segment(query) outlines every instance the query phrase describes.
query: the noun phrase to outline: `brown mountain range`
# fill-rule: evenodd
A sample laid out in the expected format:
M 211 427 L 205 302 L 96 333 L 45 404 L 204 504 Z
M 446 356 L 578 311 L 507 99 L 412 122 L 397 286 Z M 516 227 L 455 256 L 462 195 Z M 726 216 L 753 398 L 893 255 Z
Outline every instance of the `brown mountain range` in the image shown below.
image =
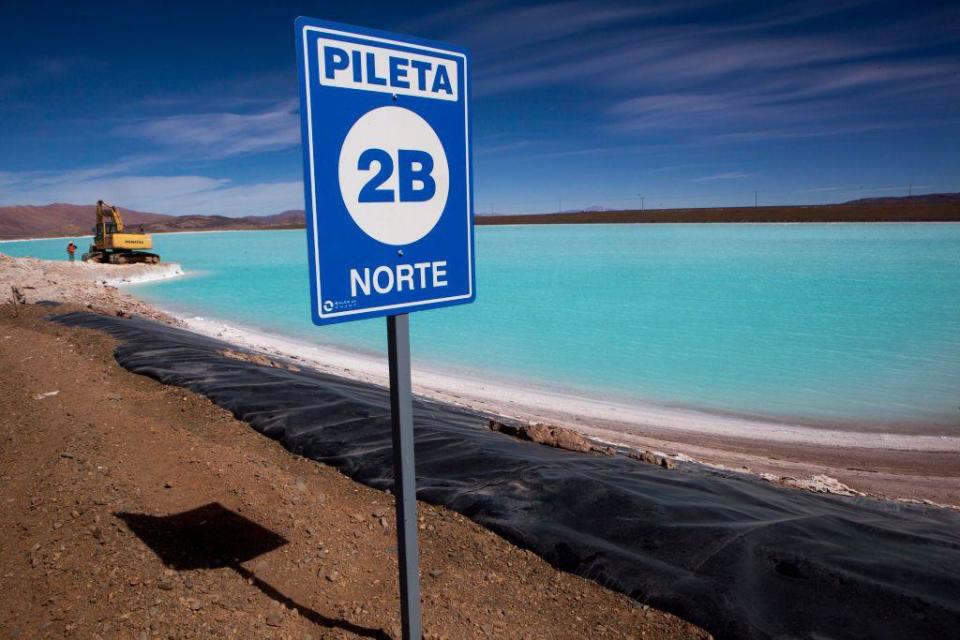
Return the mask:
M 863 199 L 837 204 L 707 208 L 639 210 L 589 210 L 539 214 L 517 214 L 477 216 L 477 225 L 621 223 L 775 223 L 826 222 L 960 222 L 960 193 L 943 193 L 915 196 L 874 198 Z
M 41 206 L 27 205 L 0 207 L 0 238 L 19 238 L 79 235 L 89 234 L 95 223 L 96 213 L 96 206 L 59 203 Z M 125 223 L 136 225 L 155 222 L 172 217 L 161 214 L 147 213 L 123 209 L 122 213 Z
M 230 217 L 219 215 L 194 215 L 168 216 L 163 219 L 150 222 L 143 225 L 145 231 L 155 233 L 182 231 L 215 230 L 250 230 L 303 228 L 305 223 L 303 210 L 290 210 L 277 214 L 258 216 Z
M 494 215 L 476 215 L 477 225 L 533 224 L 714 222 L 960 222 L 960 192 L 916 196 L 861 199 L 839 204 L 645 210 L 603 210 L 593 209 L 555 213 Z M 0 207 L 0 239 L 81 235 L 89 234 L 95 220 L 95 206 L 57 203 L 43 206 L 28 205 Z M 304 211 L 290 210 L 271 215 L 233 218 L 219 215 L 183 215 L 177 216 L 128 210 L 120 208 L 126 224 L 151 233 L 188 231 L 291 229 L 304 227 Z
M 0 239 L 89 235 L 96 219 L 96 205 L 81 205 L 56 203 L 48 205 L 27 205 L 0 207 Z M 266 216 L 251 216 L 235 218 L 216 215 L 189 215 L 175 216 L 153 213 L 141 212 L 120 207 L 125 224 L 139 231 L 141 227 L 145 232 L 156 233 L 183 231 L 302 228 L 304 224 L 304 211 L 293 210 Z

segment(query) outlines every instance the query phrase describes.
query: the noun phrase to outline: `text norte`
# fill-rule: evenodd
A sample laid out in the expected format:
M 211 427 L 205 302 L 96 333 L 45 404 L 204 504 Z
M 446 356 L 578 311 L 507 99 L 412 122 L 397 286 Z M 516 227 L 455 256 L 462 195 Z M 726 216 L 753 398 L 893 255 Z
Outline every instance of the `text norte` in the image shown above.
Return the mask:
M 457 64 L 451 59 L 429 56 L 365 45 L 320 39 L 318 43 L 319 53 L 319 80 L 322 85 L 456 101 L 458 97 L 459 83 Z
M 447 287 L 448 283 L 447 278 L 447 261 L 433 261 L 410 264 L 399 264 L 393 267 L 389 266 L 379 266 L 372 270 L 367 266 L 361 271 L 354 268 L 350 269 L 350 283 L 351 295 L 354 299 L 361 293 L 366 296 L 370 296 L 374 291 L 378 294 L 385 294 L 397 291 Z

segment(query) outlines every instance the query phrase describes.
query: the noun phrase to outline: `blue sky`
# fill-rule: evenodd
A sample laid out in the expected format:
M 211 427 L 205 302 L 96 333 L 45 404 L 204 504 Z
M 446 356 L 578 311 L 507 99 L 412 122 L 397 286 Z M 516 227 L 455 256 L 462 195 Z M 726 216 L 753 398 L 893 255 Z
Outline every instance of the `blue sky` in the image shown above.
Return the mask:
M 762 204 L 817 203 L 889 195 L 960 190 L 960 5 L 954 3 L 832 1 L 799 3 L 737 3 L 694 0 L 655 2 L 487 2 L 442 4 L 429 2 L 53 2 L 11 0 L 0 5 L 0 205 L 111 200 L 130 208 L 166 213 L 266 214 L 303 206 L 293 19 L 303 15 L 417 35 L 467 46 L 473 53 L 475 194 L 477 212 L 538 212 L 591 207 L 638 208 L 643 194 L 646 207 L 753 205 L 755 190 Z

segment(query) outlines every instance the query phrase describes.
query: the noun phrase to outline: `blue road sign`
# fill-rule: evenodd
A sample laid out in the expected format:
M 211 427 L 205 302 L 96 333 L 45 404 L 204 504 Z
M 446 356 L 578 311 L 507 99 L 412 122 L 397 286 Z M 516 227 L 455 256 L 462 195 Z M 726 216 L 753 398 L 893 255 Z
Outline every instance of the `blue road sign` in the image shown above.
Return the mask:
M 469 116 L 469 57 L 462 48 L 400 35 L 305 18 L 296 19 L 296 36 L 300 85 L 304 175 L 313 322 L 326 324 L 472 302 L 474 298 L 473 210 Z

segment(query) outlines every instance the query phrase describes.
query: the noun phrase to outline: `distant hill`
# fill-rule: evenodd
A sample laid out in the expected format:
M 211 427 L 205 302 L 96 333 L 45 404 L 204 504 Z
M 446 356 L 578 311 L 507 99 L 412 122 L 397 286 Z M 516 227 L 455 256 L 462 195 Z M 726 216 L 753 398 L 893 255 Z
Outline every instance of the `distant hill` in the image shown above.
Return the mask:
M 61 236 L 90 234 L 96 218 L 96 206 L 59 203 L 39 206 L 28 205 L 0 207 L 0 238 L 22 238 L 48 236 Z M 140 212 L 131 210 L 121 210 L 125 223 L 135 225 L 158 222 L 171 217 L 161 214 Z
M 0 207 L 0 239 L 89 235 L 95 223 L 96 205 L 81 205 L 56 203 L 48 205 L 28 205 Z M 304 224 L 304 211 L 292 210 L 272 215 L 235 218 L 215 215 L 190 215 L 178 216 L 141 212 L 119 207 L 125 224 L 139 230 L 141 226 L 146 233 L 157 233 L 179 231 L 301 228 Z
M 854 205 L 881 205 L 885 206 L 898 205 L 928 205 L 951 204 L 960 204 L 960 193 L 940 193 L 936 194 L 929 194 L 910 196 L 865 198 L 849 201 L 843 204 Z
M 678 209 L 586 211 L 537 214 L 478 215 L 475 222 L 479 225 L 627 223 L 738 223 L 865 222 L 960 222 L 960 194 L 949 193 L 915 196 L 862 199 L 840 204 Z
M 277 214 L 262 216 L 250 216 L 234 218 L 216 215 L 195 215 L 173 216 L 143 225 L 144 231 L 154 233 L 181 231 L 216 230 L 233 230 L 282 229 L 303 228 L 305 225 L 304 210 L 291 210 Z
M 616 223 L 642 223 L 781 222 L 960 222 L 960 192 L 926 195 L 859 199 L 841 204 L 746 207 L 638 210 L 607 210 L 600 207 L 591 207 L 587 210 L 532 214 L 476 215 L 477 225 Z M 56 204 L 40 206 L 29 205 L 0 207 L 0 239 L 88 235 L 95 221 L 95 205 Z M 120 207 L 125 222 L 150 233 L 192 231 L 290 229 L 304 228 L 304 210 L 289 210 L 278 214 L 235 218 L 217 215 L 184 215 L 176 216 L 134 211 Z

